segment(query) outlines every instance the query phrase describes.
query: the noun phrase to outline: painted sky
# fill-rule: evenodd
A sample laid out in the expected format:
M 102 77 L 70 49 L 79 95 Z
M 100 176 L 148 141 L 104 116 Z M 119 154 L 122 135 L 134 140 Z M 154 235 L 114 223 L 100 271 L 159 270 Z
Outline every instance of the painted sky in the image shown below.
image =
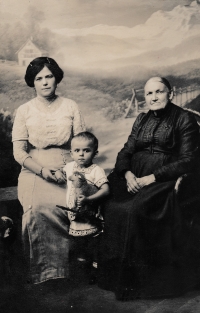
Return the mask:
M 160 10 L 169 11 L 178 5 L 189 5 L 193 0 L 112 0 L 38 0 L 0 0 L 0 5 L 1 21 L 6 20 L 11 20 L 15 21 L 22 18 L 27 10 L 28 6 L 32 5 L 45 13 L 45 18 L 43 25 L 52 28 L 75 28 L 90 27 L 99 24 L 113 25 L 133 27 L 138 24 L 143 23 L 150 17 L 153 12 Z
M 93 26 L 78 28 L 80 29 L 67 27 L 53 30 L 60 35 L 60 40 L 63 44 L 59 51 L 65 59 L 66 63 L 73 68 L 77 68 L 85 70 L 104 71 L 112 73 L 118 71 L 120 75 L 125 73 L 128 75 L 139 66 L 140 70 L 147 68 L 166 67 L 200 58 L 200 4 L 194 1 L 187 5 L 179 4 L 170 9 L 155 10 L 148 18 L 147 20 L 132 27 L 124 25 L 118 25 L 98 24 Z
M 11 23 L 20 20 L 25 21 L 24 16 L 29 6 L 33 6 L 44 13 L 45 17 L 41 27 L 47 27 L 53 31 L 57 36 L 56 49 L 56 54 L 52 56 L 61 61 L 70 68 L 85 72 L 108 72 L 111 74 L 128 75 L 134 71 L 147 71 L 148 68 L 169 67 L 179 63 L 200 59 L 200 6 L 199 1 L 191 0 L 88 0 L 0 0 L 0 17 L 2 22 L 7 22 Z

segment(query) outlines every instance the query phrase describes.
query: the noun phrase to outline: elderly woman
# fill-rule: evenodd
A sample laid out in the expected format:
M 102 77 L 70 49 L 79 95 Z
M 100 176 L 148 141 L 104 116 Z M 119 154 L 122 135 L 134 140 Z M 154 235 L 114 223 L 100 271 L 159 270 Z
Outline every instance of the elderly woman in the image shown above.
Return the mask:
M 170 84 L 165 78 L 153 77 L 147 81 L 144 89 L 146 102 L 149 108 L 149 112 L 139 114 L 134 124 L 130 135 L 122 150 L 118 154 L 114 170 L 109 176 L 111 195 L 105 205 L 105 230 L 100 254 L 101 258 L 99 272 L 99 287 L 114 291 L 119 300 L 128 300 L 140 297 L 155 297 L 177 295 L 193 284 L 193 278 L 187 266 L 188 258 L 182 220 L 182 214 L 174 190 L 176 181 L 181 175 L 194 171 L 199 138 L 199 130 L 195 118 L 189 113 L 171 102 L 173 96 Z
M 27 68 L 25 78 L 26 83 L 30 87 L 35 88 L 36 93 L 36 97 L 18 108 L 13 127 L 13 132 L 12 136 L 14 151 L 14 156 L 17 162 L 21 164 L 22 168 L 19 178 L 18 189 L 18 196 L 23 208 L 22 234 L 24 243 L 25 250 L 28 254 L 30 261 L 31 278 L 33 283 L 39 283 L 51 279 L 68 277 L 68 257 L 69 251 L 68 222 L 67 213 L 55 206 L 58 204 L 65 206 L 66 183 L 62 170 L 66 163 L 71 161 L 70 154 L 70 141 L 73 136 L 80 132 L 85 130 L 84 123 L 81 114 L 77 105 L 74 101 L 56 95 L 56 89 L 63 77 L 63 71 L 52 58 L 40 57 L 33 60 Z

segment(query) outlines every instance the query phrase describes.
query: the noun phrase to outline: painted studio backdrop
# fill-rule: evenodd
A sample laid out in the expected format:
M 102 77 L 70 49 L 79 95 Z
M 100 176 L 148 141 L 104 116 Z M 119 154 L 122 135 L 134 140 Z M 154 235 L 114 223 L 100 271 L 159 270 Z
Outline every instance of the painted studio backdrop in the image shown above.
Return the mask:
M 0 36 L 1 40 L 0 51 L 0 136 L 2 146 L 8 147 L 1 152 L 3 164 L 1 174 L 1 187 L 16 185 L 17 181 L 17 171 L 15 162 L 11 163 L 8 159 L 12 155 L 10 139 L 13 118 L 16 108 L 35 96 L 33 89 L 27 87 L 23 79 L 26 67 L 36 56 L 49 56 L 56 59 L 65 72 L 65 78 L 58 87 L 58 93 L 74 100 L 78 103 L 86 121 L 88 129 L 96 134 L 100 142 L 98 162 L 108 172 L 113 168 L 117 153 L 125 142 L 138 112 L 146 110 L 143 94 L 144 83 L 151 75 L 158 75 L 167 77 L 173 86 L 175 94 L 174 102 L 179 105 L 188 107 L 196 111 L 200 111 L 199 97 L 200 67 L 200 2 L 192 0 L 83 0 L 43 0 L 0 0 Z

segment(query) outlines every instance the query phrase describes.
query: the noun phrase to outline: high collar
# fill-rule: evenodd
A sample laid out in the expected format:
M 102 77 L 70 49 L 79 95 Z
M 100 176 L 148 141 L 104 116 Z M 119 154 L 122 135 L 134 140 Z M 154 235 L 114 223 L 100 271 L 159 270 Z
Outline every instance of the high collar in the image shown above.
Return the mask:
M 89 174 L 90 174 L 90 173 L 93 169 L 94 168 L 98 165 L 94 164 L 92 164 L 88 167 L 83 167 L 81 168 L 74 160 L 74 170 L 76 170 L 82 173 Z
M 160 118 L 166 115 L 169 110 L 171 106 L 171 101 L 168 101 L 167 106 L 166 104 L 165 108 L 158 110 L 154 110 L 156 111 L 151 110 L 152 115 L 156 118 Z

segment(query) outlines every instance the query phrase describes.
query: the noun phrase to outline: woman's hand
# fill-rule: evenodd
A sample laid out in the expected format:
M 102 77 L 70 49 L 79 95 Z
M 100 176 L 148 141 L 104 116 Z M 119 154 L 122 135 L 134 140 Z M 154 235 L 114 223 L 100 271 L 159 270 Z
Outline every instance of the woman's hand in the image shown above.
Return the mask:
M 52 174 L 53 170 L 52 172 L 50 169 L 43 167 L 42 170 L 41 175 L 42 173 L 42 178 L 50 182 L 57 182 L 57 180 L 55 176 L 55 175 Z
M 136 178 L 136 180 L 138 184 L 140 187 L 141 188 L 150 184 L 154 182 L 155 182 L 155 178 L 154 174 L 153 174 L 139 178 Z
M 61 170 L 56 170 L 54 175 L 56 179 L 58 184 L 64 184 L 66 182 L 66 178 L 64 174 Z
M 154 182 L 155 182 L 155 178 L 154 174 L 153 174 L 139 178 L 136 177 L 131 171 L 127 171 L 125 174 L 125 176 L 127 183 L 127 188 L 128 192 L 132 193 L 133 194 L 137 193 L 140 189 Z
M 137 193 L 140 189 L 141 188 L 137 181 L 137 178 L 131 171 L 127 171 L 125 174 L 125 178 L 127 182 L 127 188 L 128 192 L 129 192 L 133 194 Z

